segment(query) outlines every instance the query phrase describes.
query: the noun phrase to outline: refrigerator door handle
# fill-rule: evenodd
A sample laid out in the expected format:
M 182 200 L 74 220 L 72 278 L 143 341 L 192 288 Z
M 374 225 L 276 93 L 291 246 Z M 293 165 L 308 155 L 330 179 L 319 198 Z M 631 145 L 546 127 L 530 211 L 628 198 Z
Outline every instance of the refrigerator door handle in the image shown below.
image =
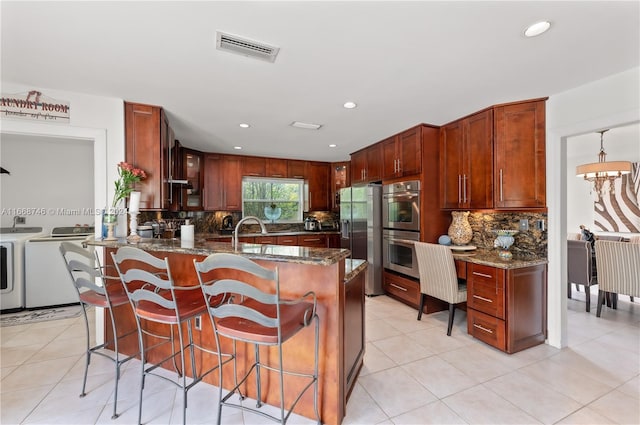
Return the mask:
M 341 237 L 344 239 L 349 239 L 350 235 L 349 236 L 350 230 L 350 225 L 349 220 L 342 220 L 341 223 Z

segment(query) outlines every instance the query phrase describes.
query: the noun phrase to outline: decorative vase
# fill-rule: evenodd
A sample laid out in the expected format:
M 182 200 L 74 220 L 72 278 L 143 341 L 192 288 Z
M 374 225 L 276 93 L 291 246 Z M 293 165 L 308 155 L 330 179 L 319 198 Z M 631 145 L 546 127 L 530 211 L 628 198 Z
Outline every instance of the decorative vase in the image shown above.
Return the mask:
M 103 226 L 103 240 L 112 241 L 117 239 L 114 235 L 118 217 L 115 210 L 111 208 L 103 210 L 102 222 Z
M 494 241 L 494 247 L 501 247 L 500 251 L 498 252 L 498 256 L 504 259 L 512 259 L 512 253 L 508 250 L 513 244 L 515 240 L 513 236 L 519 232 L 515 230 L 493 230 L 498 235 Z
M 451 240 L 454 245 L 465 245 L 469 243 L 474 235 L 470 224 L 468 220 L 469 211 L 461 212 L 463 211 L 452 211 L 452 222 L 448 230 L 448 234 Z

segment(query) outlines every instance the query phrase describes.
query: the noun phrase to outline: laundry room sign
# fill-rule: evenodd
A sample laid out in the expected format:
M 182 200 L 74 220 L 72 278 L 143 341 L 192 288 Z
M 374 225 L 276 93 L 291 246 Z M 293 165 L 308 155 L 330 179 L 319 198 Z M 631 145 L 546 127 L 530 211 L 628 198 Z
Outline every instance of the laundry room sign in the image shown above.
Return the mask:
M 11 118 L 60 123 L 70 123 L 70 106 L 69 102 L 57 100 L 43 95 L 40 91 L 32 90 L 28 92 L 17 94 L 2 95 L 0 103 L 0 116 L 3 118 Z

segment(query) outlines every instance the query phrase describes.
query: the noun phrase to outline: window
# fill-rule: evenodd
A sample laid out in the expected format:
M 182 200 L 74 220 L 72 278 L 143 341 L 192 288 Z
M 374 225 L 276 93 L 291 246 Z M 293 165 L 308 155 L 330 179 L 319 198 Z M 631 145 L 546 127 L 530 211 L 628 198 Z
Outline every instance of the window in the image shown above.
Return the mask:
M 304 181 L 299 179 L 288 179 L 243 177 L 242 184 L 242 210 L 243 216 L 255 216 L 267 222 L 301 222 L 303 217 L 304 197 Z

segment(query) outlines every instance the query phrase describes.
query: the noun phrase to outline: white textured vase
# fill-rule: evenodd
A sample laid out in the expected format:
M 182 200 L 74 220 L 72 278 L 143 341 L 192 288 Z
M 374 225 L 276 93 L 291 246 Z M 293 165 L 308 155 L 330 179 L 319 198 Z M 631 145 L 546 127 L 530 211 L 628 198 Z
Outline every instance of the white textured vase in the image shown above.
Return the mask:
M 452 211 L 452 222 L 448 230 L 448 234 L 453 244 L 458 245 L 465 245 L 469 243 L 474 235 L 470 224 L 468 220 L 469 211 L 461 212 L 463 211 Z

